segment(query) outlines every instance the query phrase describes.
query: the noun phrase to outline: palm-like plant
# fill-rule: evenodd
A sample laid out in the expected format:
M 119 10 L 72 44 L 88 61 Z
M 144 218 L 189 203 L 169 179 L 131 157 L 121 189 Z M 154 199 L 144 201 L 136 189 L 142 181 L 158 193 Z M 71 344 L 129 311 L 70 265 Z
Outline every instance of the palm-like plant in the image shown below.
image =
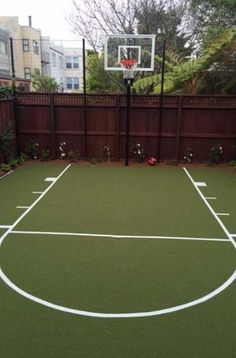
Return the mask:
M 213 70 L 224 49 L 230 46 L 235 46 L 236 36 L 236 28 L 234 27 L 224 31 L 215 42 L 214 41 L 202 56 L 196 59 L 192 59 L 186 62 L 183 62 L 176 57 L 169 53 L 168 54 L 169 62 L 167 59 L 167 70 L 165 75 L 164 90 L 165 93 L 171 93 L 180 92 L 188 94 L 196 94 L 201 84 L 202 74 L 203 72 Z M 161 73 L 139 79 L 135 82 L 133 87 L 137 93 L 145 92 L 147 88 L 151 88 L 153 93 L 157 94 L 160 93 L 161 87 Z M 157 62 L 161 60 L 156 57 Z

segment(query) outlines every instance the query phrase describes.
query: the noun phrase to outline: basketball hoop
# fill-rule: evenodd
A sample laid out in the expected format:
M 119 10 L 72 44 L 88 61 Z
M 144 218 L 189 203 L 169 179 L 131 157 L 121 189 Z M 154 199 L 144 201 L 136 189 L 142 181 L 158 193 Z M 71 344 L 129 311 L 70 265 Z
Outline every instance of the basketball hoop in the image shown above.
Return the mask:
M 120 60 L 120 63 L 123 69 L 123 78 L 128 80 L 129 79 L 133 79 L 134 75 L 134 68 L 136 68 L 138 64 L 138 61 L 135 59 L 123 59 L 125 60 Z

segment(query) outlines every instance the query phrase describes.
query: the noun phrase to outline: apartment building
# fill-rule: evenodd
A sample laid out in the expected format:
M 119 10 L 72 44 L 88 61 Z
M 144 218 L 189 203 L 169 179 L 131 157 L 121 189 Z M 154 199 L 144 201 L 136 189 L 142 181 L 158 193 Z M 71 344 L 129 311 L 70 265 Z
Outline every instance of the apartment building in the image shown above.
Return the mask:
M 62 45 L 58 45 L 51 41 L 49 37 L 42 37 L 41 41 L 42 59 L 42 73 L 43 75 L 51 77 L 55 79 L 59 85 L 59 91 L 64 91 L 64 75 L 63 71 L 64 67 L 64 49 Z
M 64 48 L 64 90 L 67 92 L 82 92 L 83 90 L 83 53 L 82 48 Z
M 59 85 L 59 91 L 70 92 L 83 92 L 83 53 L 82 48 L 66 47 L 61 43 L 52 42 L 49 37 L 42 37 L 39 29 L 33 28 L 31 18 L 29 15 L 29 22 L 27 26 L 20 26 L 17 17 L 0 16 L 0 75 L 8 76 L 8 80 L 12 78 L 12 73 L 10 43 L 10 38 L 13 38 L 13 47 L 15 74 L 16 79 L 21 82 L 21 86 L 30 86 L 30 90 L 33 90 L 31 83 L 31 75 L 36 70 L 41 74 L 55 79 Z
M 18 17 L 14 17 L 0 16 L 0 29 L 8 33 L 9 37 L 13 38 L 14 65 L 15 69 L 15 74 L 16 78 L 18 78 L 30 81 L 31 77 L 31 73 L 35 70 L 39 71 L 41 74 L 41 56 L 40 43 L 41 35 L 40 30 L 34 29 L 31 25 L 31 18 L 29 17 L 29 26 L 21 26 L 18 21 Z
M 4 31 L 0 29 L 0 78 L 3 79 L 7 79 L 11 77 L 11 67 L 10 48 L 10 41 L 9 37 L 8 32 Z

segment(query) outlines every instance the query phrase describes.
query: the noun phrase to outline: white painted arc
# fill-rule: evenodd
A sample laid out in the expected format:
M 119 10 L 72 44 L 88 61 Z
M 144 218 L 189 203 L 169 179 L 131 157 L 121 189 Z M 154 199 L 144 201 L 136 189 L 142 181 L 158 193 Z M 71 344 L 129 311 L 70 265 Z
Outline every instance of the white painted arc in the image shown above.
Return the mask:
M 174 312 L 188 308 L 199 304 L 207 301 L 211 299 L 220 293 L 228 287 L 233 283 L 236 277 L 236 271 L 220 286 L 216 289 L 208 294 L 196 300 L 180 305 L 158 310 L 145 312 L 117 313 L 106 313 L 92 312 L 70 308 L 54 304 L 34 296 L 21 289 L 12 282 L 4 273 L 0 268 L 0 276 L 5 283 L 15 291 L 21 295 L 31 300 L 48 307 L 61 311 L 78 315 L 101 318 L 133 318 L 154 316 L 166 314 Z M 8 230 L 4 233 L 0 239 L 0 246 L 6 236 L 12 232 L 14 228 L 23 218 L 38 202 L 64 173 L 70 165 L 69 164 L 57 178 L 29 208 L 16 220 L 14 224 L 10 226 Z M 183 168 L 196 189 L 203 200 L 215 218 L 222 228 L 226 235 L 236 249 L 236 244 L 228 231 L 204 197 L 201 192 L 195 184 L 191 176 L 185 168 Z
M 66 307 L 52 303 L 32 295 L 21 289 L 17 286 L 5 275 L 0 268 L 0 276 L 5 283 L 12 289 L 19 294 L 30 300 L 47 307 L 67 313 L 84 316 L 90 317 L 103 318 L 137 318 L 155 316 L 176 312 L 205 302 L 211 299 L 223 291 L 233 283 L 236 277 L 236 271 L 220 286 L 216 289 L 208 294 L 196 300 L 183 304 L 163 309 L 144 312 L 118 313 L 105 313 L 93 312 Z

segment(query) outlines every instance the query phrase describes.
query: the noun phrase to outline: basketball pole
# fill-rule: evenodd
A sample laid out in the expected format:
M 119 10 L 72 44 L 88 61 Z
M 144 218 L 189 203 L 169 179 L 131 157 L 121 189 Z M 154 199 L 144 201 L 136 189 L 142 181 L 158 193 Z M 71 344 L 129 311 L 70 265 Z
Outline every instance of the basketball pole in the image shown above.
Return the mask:
M 160 162 L 161 152 L 161 140 L 162 128 L 163 110 L 163 105 L 164 89 L 164 85 L 165 67 L 165 57 L 166 45 L 166 41 L 164 38 L 163 42 L 162 59 L 161 79 L 161 85 L 160 98 L 159 117 L 159 123 L 158 130 L 159 138 L 158 142 L 157 159 L 158 163 Z
M 83 109 L 84 127 L 84 147 L 85 159 L 88 160 L 88 154 L 87 135 L 87 97 L 86 78 L 86 53 L 85 44 L 85 40 L 83 37 L 82 42 L 82 47 L 83 65 Z
M 127 79 L 125 80 L 126 88 L 126 116 L 125 135 L 125 166 L 128 166 L 129 164 L 129 146 L 130 128 L 130 101 L 131 93 L 132 79 Z

